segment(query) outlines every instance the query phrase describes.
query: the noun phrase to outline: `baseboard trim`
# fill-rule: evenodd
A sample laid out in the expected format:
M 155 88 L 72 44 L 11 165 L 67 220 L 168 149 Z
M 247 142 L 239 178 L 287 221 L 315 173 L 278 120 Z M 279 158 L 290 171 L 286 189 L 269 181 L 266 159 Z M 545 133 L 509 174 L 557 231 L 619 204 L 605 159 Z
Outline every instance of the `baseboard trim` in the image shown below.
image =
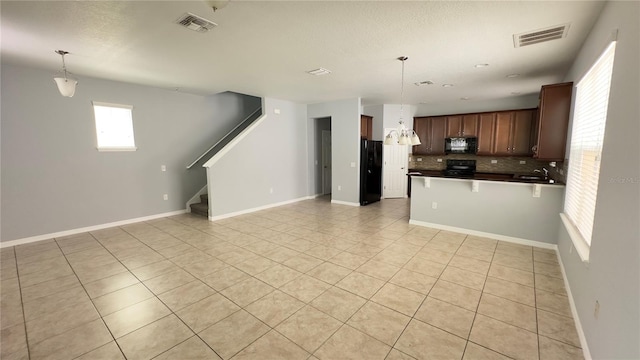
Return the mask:
M 271 208 L 285 205 L 301 201 L 314 199 L 318 196 L 310 195 L 311 196 L 306 196 L 294 199 L 276 203 L 266 205 L 248 209 L 225 214 L 213 216 L 209 216 L 209 220 L 212 221 L 220 220 L 237 216 L 251 213 Z
M 566 275 L 565 268 L 559 251 L 555 251 L 558 259 L 562 274 L 564 283 L 566 289 L 571 311 L 575 322 L 576 330 L 578 334 L 582 349 L 585 360 L 592 360 L 588 346 L 585 334 L 582 327 L 577 310 L 572 293 L 570 287 L 568 279 Z
M 541 248 L 557 250 L 557 244 L 551 244 L 538 241 L 520 238 L 485 232 L 462 228 L 439 224 L 426 222 L 410 219 L 409 223 L 415 225 L 434 228 L 442 230 L 450 231 L 472 235 L 477 236 L 490 238 L 507 242 L 524 245 L 537 247 Z
M 179 210 L 175 211 L 152 215 L 143 217 L 135 218 L 114 222 L 80 228 L 45 234 L 19 239 L 0 242 L 0 248 L 15 246 L 60 237 L 68 236 L 86 232 L 100 230 L 112 227 L 120 226 L 145 221 L 171 216 L 178 215 L 186 213 L 186 210 Z
M 331 203 L 334 204 L 342 205 L 353 206 L 358 206 L 359 208 L 360 204 L 359 203 L 347 202 L 346 201 L 334 200 L 332 198 Z

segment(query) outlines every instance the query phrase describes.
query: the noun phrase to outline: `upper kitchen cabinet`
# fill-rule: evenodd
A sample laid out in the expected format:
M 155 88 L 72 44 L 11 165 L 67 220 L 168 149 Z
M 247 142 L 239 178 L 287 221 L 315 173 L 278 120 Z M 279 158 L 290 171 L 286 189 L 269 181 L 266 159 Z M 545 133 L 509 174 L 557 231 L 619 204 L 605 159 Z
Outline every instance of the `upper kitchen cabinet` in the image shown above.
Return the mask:
M 478 137 L 478 144 L 477 155 L 491 155 L 493 150 L 493 142 L 494 138 L 493 134 L 495 129 L 496 113 L 485 113 L 479 114 L 477 135 Z
M 476 137 L 478 132 L 478 114 L 468 114 L 464 115 L 448 116 L 446 118 L 446 137 Z
M 446 117 L 415 117 L 413 128 L 421 140 L 421 145 L 413 146 L 412 154 L 427 154 L 429 155 L 444 154 L 444 143 L 446 128 Z
M 500 112 L 496 114 L 493 136 L 493 151 L 490 153 L 494 155 L 517 156 L 527 156 L 531 155 L 531 135 L 535 110 L 533 109 L 524 110 Z
M 537 120 L 535 126 L 535 133 L 533 151 L 533 157 L 540 160 L 555 161 L 564 161 L 568 128 L 573 82 L 541 86 L 540 100 Z
M 373 122 L 372 124 L 373 116 L 361 115 L 361 138 L 367 139 L 368 140 L 372 140 L 372 134 Z

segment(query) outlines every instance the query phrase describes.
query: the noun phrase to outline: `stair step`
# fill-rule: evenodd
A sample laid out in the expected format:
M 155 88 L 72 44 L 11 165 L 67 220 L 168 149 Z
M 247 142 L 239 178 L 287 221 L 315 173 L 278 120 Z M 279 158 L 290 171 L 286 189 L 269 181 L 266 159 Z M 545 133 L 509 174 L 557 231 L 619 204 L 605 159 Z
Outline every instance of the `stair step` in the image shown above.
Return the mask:
M 200 195 L 201 202 L 204 203 L 208 204 L 208 194 L 204 194 Z
M 208 217 L 208 203 L 196 203 L 190 205 L 192 213 L 203 216 Z

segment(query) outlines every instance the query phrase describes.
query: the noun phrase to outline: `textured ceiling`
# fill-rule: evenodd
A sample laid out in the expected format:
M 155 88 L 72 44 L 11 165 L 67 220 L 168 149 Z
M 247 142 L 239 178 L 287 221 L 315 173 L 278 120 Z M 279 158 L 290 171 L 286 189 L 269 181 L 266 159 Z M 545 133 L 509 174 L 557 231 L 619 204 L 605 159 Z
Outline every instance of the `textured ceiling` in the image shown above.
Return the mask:
M 0 5 L 2 61 L 48 68 L 55 72 L 60 66 L 60 58 L 52 51 L 62 49 L 71 52 L 66 58 L 69 70 L 81 76 L 89 76 L 202 94 L 230 91 L 311 103 L 362 96 L 363 104 L 400 103 L 401 64 L 396 58 L 402 55 L 410 57 L 405 66 L 405 103 L 435 103 L 468 97 L 474 100 L 493 99 L 536 93 L 542 85 L 561 81 L 602 9 L 603 2 L 586 1 L 434 2 L 374 1 L 366 2 L 344 1 L 336 2 L 232 1 L 224 8 L 215 12 L 202 1 L 14 1 L 2 1 Z M 515 49 L 511 35 L 566 23 L 571 24 L 567 38 Z M 173 23 L 186 11 L 218 23 L 218 27 L 207 33 L 193 32 Z M 331 69 L 331 75 L 315 77 L 305 72 L 320 67 Z M 412 83 L 431 79 L 435 85 L 417 87 Z M 489 67 L 475 68 L 478 63 L 488 63 Z M 511 73 L 522 74 L 516 78 L 506 78 Z M 441 87 L 446 83 L 455 85 L 449 88 Z

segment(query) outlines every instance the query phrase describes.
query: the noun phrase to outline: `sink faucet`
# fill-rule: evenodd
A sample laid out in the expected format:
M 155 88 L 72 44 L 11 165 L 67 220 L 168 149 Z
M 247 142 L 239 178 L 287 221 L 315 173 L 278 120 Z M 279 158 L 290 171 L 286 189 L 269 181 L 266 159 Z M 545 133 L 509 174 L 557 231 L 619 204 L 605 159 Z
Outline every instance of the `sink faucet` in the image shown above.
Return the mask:
M 538 170 L 538 169 L 533 170 L 534 173 L 538 173 L 543 172 L 544 176 L 544 177 L 548 177 L 549 173 L 549 171 L 545 168 L 543 166 L 542 170 Z

